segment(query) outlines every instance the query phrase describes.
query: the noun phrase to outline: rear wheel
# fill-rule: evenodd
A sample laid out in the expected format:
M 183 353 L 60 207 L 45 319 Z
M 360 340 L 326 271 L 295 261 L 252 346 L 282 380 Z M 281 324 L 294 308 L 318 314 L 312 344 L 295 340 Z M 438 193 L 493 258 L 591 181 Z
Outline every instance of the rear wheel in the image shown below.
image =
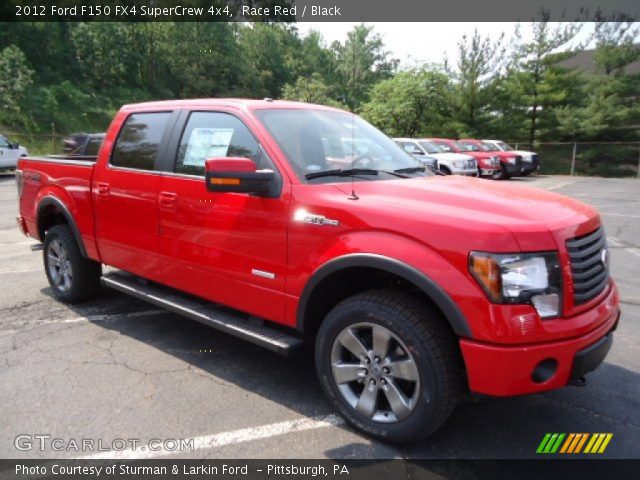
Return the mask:
M 83 257 L 71 230 L 67 225 L 56 225 L 46 232 L 43 255 L 45 271 L 50 285 L 56 297 L 67 303 L 77 303 L 94 297 L 100 288 L 101 264 Z
M 459 398 L 461 364 L 453 335 L 438 315 L 428 305 L 400 292 L 383 290 L 358 294 L 342 302 L 331 311 L 321 326 L 316 343 L 316 365 L 322 386 L 329 400 L 352 426 L 374 437 L 393 443 L 414 443 L 428 436 L 445 422 Z

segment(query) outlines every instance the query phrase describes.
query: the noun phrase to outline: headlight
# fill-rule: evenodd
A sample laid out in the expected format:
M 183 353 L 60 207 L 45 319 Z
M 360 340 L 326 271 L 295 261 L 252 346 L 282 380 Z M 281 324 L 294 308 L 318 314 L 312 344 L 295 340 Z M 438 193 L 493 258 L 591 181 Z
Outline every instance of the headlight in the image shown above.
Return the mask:
M 460 168 L 458 169 L 464 168 L 465 164 L 465 162 L 461 161 L 454 161 L 453 164 L 456 168 Z
M 562 278 L 557 252 L 533 253 L 495 254 L 483 252 L 471 252 L 469 259 L 469 271 L 483 289 L 492 303 L 507 304 L 533 304 L 541 318 L 548 318 L 560 316 L 562 285 Z

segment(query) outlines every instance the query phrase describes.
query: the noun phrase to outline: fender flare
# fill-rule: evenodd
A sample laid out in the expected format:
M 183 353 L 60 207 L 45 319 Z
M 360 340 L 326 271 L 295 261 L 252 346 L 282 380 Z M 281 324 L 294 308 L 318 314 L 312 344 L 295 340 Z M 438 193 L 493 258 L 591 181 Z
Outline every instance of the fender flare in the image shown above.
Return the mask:
M 84 243 L 79 230 L 71 213 L 64 203 L 56 197 L 52 195 L 46 195 L 40 202 L 37 209 L 36 218 L 36 230 L 40 237 L 40 227 L 39 223 L 41 214 L 44 209 L 52 205 L 62 213 L 70 227 L 83 257 L 88 258 Z M 44 237 L 39 239 L 44 242 Z
M 376 268 L 398 276 L 415 285 L 430 297 L 443 313 L 456 335 L 467 338 L 474 338 L 463 313 L 447 293 L 434 281 L 422 272 L 414 267 L 398 260 L 388 257 L 376 254 L 357 253 L 349 254 L 330 260 L 317 269 L 307 282 L 299 299 L 296 318 L 297 330 L 304 333 L 305 314 L 308 302 L 316 286 L 329 275 L 345 268 L 360 267 Z

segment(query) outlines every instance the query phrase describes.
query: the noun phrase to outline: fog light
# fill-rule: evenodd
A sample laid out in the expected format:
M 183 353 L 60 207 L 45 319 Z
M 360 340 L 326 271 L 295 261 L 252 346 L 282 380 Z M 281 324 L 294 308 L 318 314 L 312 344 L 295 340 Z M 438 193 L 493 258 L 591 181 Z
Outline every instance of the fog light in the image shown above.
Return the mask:
M 549 358 L 538 363 L 534 370 L 533 370 L 531 378 L 533 382 L 538 383 L 542 383 L 547 381 L 551 379 L 555 374 L 557 370 L 557 360 Z
M 535 295 L 531 297 L 531 301 L 537 312 L 541 318 L 546 318 L 555 317 L 560 314 L 559 310 L 560 306 L 560 299 L 558 294 L 543 294 L 541 295 Z

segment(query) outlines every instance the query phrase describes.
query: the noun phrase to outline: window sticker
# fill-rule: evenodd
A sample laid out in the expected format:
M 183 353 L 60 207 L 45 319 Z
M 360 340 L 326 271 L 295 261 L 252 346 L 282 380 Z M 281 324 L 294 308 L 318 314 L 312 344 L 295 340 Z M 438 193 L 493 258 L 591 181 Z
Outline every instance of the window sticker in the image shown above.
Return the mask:
M 234 130 L 233 128 L 197 128 L 192 131 L 189 139 L 183 162 L 183 165 L 198 166 L 203 166 L 206 159 L 216 157 L 226 157 Z

